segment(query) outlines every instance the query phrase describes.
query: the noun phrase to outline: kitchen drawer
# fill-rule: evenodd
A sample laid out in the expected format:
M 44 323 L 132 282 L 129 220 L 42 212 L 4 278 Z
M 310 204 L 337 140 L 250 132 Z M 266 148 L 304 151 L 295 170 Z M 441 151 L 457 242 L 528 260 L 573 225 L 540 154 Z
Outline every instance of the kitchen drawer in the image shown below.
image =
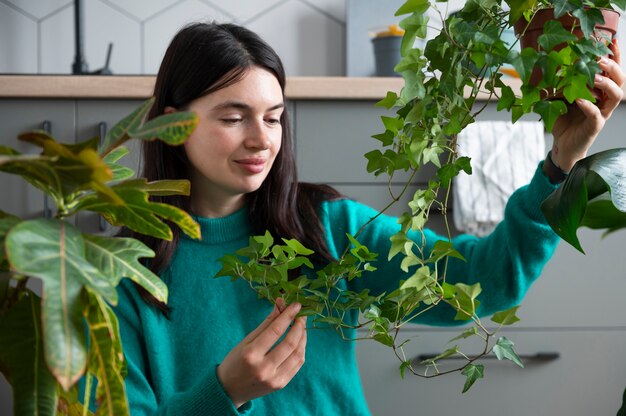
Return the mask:
M 41 149 L 29 143 L 18 141 L 17 136 L 24 132 L 43 129 L 43 122 L 48 120 L 51 133 L 59 142 L 73 143 L 75 136 L 75 106 L 73 100 L 46 100 L 11 99 L 0 101 L 0 125 L 2 129 L 0 144 L 11 147 L 24 154 L 39 154 Z M 0 201 L 0 210 L 25 218 L 37 218 L 44 215 L 44 195 L 40 190 L 27 183 L 19 176 L 0 172 L 0 188 L 4 196 Z M 53 210 L 54 206 L 53 201 L 48 200 L 48 207 Z
M 383 133 L 385 129 L 380 119 L 381 115 L 394 115 L 382 107 L 374 107 L 375 101 L 305 101 L 296 103 L 295 131 L 297 162 L 301 181 L 335 184 L 349 184 L 372 183 L 387 185 L 388 175 L 376 177 L 366 172 L 367 160 L 363 155 L 374 149 L 380 149 L 380 142 L 370 136 Z M 435 168 L 431 164 L 416 174 L 415 181 L 423 184 L 434 175 Z M 405 184 L 411 174 L 399 171 L 394 175 L 393 183 Z
M 559 359 L 544 361 L 525 360 L 526 367 L 522 369 L 509 361 L 485 360 L 485 379 L 479 379 L 467 393 L 461 394 L 465 379 L 459 372 L 431 379 L 423 379 L 407 373 L 403 382 L 398 369 L 400 364 L 391 349 L 372 341 L 358 341 L 356 345 L 362 381 L 369 406 L 373 415 L 408 415 L 527 416 L 545 416 L 566 415 L 570 416 L 615 415 L 621 404 L 622 393 L 626 385 L 626 363 L 623 359 L 623 352 L 626 347 L 626 330 L 604 330 L 572 331 L 564 329 L 538 329 L 531 331 L 508 331 L 505 335 L 514 342 L 517 353 L 532 355 L 542 352 L 559 353 Z M 411 355 L 441 352 L 448 340 L 458 333 L 433 329 L 427 332 L 406 329 L 405 335 L 416 335 L 407 348 Z

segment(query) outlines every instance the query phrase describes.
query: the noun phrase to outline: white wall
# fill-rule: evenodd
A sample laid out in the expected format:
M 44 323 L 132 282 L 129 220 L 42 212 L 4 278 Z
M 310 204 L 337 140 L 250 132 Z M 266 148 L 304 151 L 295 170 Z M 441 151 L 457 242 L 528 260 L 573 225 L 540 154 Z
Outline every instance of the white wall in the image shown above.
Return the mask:
M 275 48 L 283 60 L 289 76 L 340 76 L 345 74 L 345 0 L 84 0 L 84 53 L 90 70 L 97 70 L 104 65 L 108 43 L 114 43 L 110 67 L 115 74 L 155 74 L 166 47 L 176 31 L 187 22 L 202 20 L 239 23 L 257 32 Z M 0 0 L 0 73 L 70 74 L 74 56 L 74 9 L 72 0 Z

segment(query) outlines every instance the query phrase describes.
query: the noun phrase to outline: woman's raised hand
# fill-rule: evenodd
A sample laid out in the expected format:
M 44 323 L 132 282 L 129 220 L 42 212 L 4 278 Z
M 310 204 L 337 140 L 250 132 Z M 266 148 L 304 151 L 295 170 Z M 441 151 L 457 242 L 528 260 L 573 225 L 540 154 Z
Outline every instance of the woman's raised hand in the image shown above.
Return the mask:
M 217 375 L 224 389 L 237 408 L 255 398 L 260 397 L 281 389 L 287 385 L 303 365 L 305 360 L 306 334 L 306 317 L 295 318 L 301 307 L 297 302 L 286 307 L 282 299 L 277 299 L 275 307 L 267 318 L 226 356 L 224 360 L 217 368 Z M 287 334 L 281 342 L 276 344 L 286 331 Z M 292 329 L 288 328 L 293 321 Z
M 569 108 L 568 113 L 560 117 L 556 122 L 553 128 L 554 143 L 552 149 L 552 161 L 564 171 L 569 171 L 577 161 L 585 157 L 589 148 L 593 143 L 605 124 L 621 101 L 623 94 L 622 87 L 626 79 L 625 75 L 620 66 L 621 61 L 620 50 L 615 40 L 610 46 L 614 59 L 602 58 L 599 62 L 600 67 L 603 71 L 604 75 L 597 76 L 595 82 L 595 88 L 602 92 L 602 98 L 595 103 L 581 99 L 576 100 L 576 104 Z

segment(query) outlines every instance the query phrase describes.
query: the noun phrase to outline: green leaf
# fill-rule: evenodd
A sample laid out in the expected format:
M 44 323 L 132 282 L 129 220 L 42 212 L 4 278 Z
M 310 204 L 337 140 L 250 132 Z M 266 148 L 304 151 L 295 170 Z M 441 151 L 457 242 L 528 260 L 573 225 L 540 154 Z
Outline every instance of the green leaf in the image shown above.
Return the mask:
M 565 114 L 567 111 L 567 107 L 563 101 L 559 100 L 552 101 L 540 101 L 535 104 L 533 108 L 534 112 L 540 115 L 544 122 L 547 131 L 552 131 L 554 124 L 559 116 Z
M 123 201 L 123 205 L 114 205 L 96 195 L 91 195 L 81 200 L 75 210 L 88 210 L 100 213 L 110 224 L 117 226 L 125 226 L 137 232 L 166 240 L 172 240 L 172 233 L 168 225 L 162 221 L 166 220 L 175 224 L 186 234 L 192 238 L 198 239 L 200 235 L 200 227 L 188 213 L 171 205 L 149 201 L 147 193 L 139 189 L 123 185 L 114 185 L 112 188 Z
M 414 288 L 418 291 L 422 289 L 430 282 L 434 280 L 431 274 L 430 268 L 427 266 L 423 266 L 418 269 L 412 276 L 400 285 L 400 289 L 405 290 L 410 288 Z
M 509 5 L 510 9 L 510 18 L 509 23 L 513 24 L 519 20 L 523 15 L 526 10 L 534 8 L 539 0 L 505 0 L 508 5 Z
M 508 86 L 501 88 L 501 95 L 500 99 L 497 104 L 497 110 L 500 111 L 504 109 L 510 110 L 515 102 L 515 95 L 512 89 Z
M 128 180 L 116 185 L 115 189 L 130 188 L 142 191 L 152 196 L 162 196 L 177 195 L 190 196 L 190 184 L 189 180 L 161 180 L 149 182 L 144 178 L 139 178 L 137 179 Z
M 563 88 L 563 94 L 569 103 L 573 103 L 577 98 L 581 98 L 590 101 L 595 102 L 595 99 L 587 86 L 587 82 L 588 76 L 584 74 L 580 74 L 575 76 L 574 76 L 569 79 L 570 83 Z M 586 65 L 584 69 L 587 69 Z
M 395 12 L 395 16 L 398 16 L 418 12 L 422 12 L 430 6 L 429 0 L 408 0 Z
M 158 139 L 170 145 L 181 145 L 196 128 L 198 121 L 197 115 L 192 112 L 177 112 L 175 113 L 165 114 L 151 120 L 142 125 L 133 127 L 128 131 L 128 135 L 133 139 L 148 140 L 148 141 Z
M 47 367 L 43 351 L 43 339 L 41 321 L 40 300 L 36 295 L 29 291 L 0 318 L 0 370 L 11 384 L 13 389 L 14 415 L 42 415 L 55 416 L 57 397 L 56 393 L 57 383 Z
M 393 339 L 389 334 L 385 333 L 379 333 L 375 335 L 374 335 L 373 339 L 382 344 L 389 347 L 393 347 L 394 343 Z
M 520 367 L 525 368 L 520 358 L 517 354 L 513 349 L 514 343 L 505 337 L 504 336 L 499 338 L 493 348 L 493 351 L 499 360 L 507 359 L 512 361 Z
M 117 302 L 117 294 L 114 287 L 104 275 L 85 258 L 85 246 L 82 234 L 76 227 L 64 221 L 47 219 L 38 219 L 22 222 L 11 229 L 5 240 L 7 256 L 14 270 L 25 275 L 40 278 L 44 283 L 43 310 L 43 328 L 46 361 L 55 377 L 66 391 L 83 375 L 86 365 L 86 342 L 80 300 L 81 291 L 85 285 L 105 297 L 112 303 Z
M 130 411 L 124 383 L 124 376 L 126 372 L 126 366 L 120 337 L 117 317 L 108 305 L 96 295 L 89 293 L 87 295 L 88 301 L 84 309 L 85 321 L 89 329 L 90 343 L 90 354 L 89 371 L 95 374 L 98 380 L 96 392 L 96 400 L 99 405 L 97 415 L 129 415 Z
M 593 35 L 594 31 L 594 27 L 599 24 L 603 24 L 604 20 L 601 10 L 597 8 L 593 8 L 584 8 L 576 9 L 572 11 L 572 15 L 579 19 L 580 26 L 582 31 L 585 38 L 589 38 Z
M 403 381 L 404 379 L 404 377 L 406 368 L 410 368 L 411 366 L 411 362 L 409 361 L 403 361 L 400 366 L 400 374 Z
M 447 358 L 455 355 L 459 353 L 460 351 L 459 347 L 456 345 L 446 350 L 442 353 L 432 358 L 422 361 L 421 365 L 422 364 L 429 363 L 433 363 L 439 360 Z
M 544 201 L 541 207 L 543 213 L 549 224 L 556 233 L 567 242 L 580 251 L 584 253 L 576 234 L 578 228 L 583 225 L 589 201 L 609 190 L 611 199 L 616 210 L 607 212 L 609 216 L 600 219 L 595 212 L 594 225 L 598 228 L 605 228 L 603 224 L 611 230 L 615 230 L 615 216 L 621 216 L 626 210 L 626 189 L 623 185 L 626 181 L 626 148 L 608 150 L 591 155 L 577 162 L 563 184 Z
M 516 315 L 516 313 L 520 306 L 516 306 L 506 310 L 497 312 L 492 316 L 491 320 L 496 323 L 503 325 L 511 325 L 520 320 Z
M 576 41 L 578 39 L 575 35 L 564 29 L 562 24 L 557 20 L 548 20 L 544 25 L 544 29 L 543 34 L 539 36 L 537 40 L 542 49 L 548 52 L 554 49 L 558 45 L 572 41 Z
M 458 340 L 462 339 L 466 339 L 470 337 L 478 334 L 478 331 L 476 327 L 472 327 L 468 329 L 467 329 L 457 336 L 449 340 L 448 343 Z
M 314 254 L 314 251 L 307 248 L 298 241 L 299 240 L 293 239 L 289 239 L 282 238 L 282 239 L 287 245 L 289 247 L 293 249 L 297 255 L 301 255 L 306 256 L 313 254 Z
M 468 285 L 461 283 L 457 283 L 453 286 L 456 288 L 456 296 L 449 302 L 457 312 L 454 319 L 457 320 L 470 320 L 475 314 L 476 310 L 481 303 L 476 298 L 481 292 L 481 288 L 479 282 L 472 285 Z
M 466 376 L 466 381 L 462 393 L 467 392 L 472 386 L 475 382 L 477 380 L 484 377 L 484 366 L 480 364 L 474 365 L 476 364 L 469 364 L 461 373 Z
M 115 163 L 129 152 L 128 147 L 122 146 L 116 148 L 108 154 L 103 158 L 104 162 L 108 165 L 112 172 L 112 180 L 116 181 L 125 179 L 133 177 L 135 173 L 133 170 L 125 166 Z
M 421 10 L 403 19 L 399 24 L 400 27 L 405 30 L 404 34 L 401 41 L 401 55 L 406 56 L 412 50 L 416 37 L 424 39 L 426 37 L 427 29 L 427 24 L 429 19 L 428 15 L 422 14 L 429 6 L 428 2 L 423 2 L 425 3 Z
M 374 105 L 379 106 L 381 106 L 386 108 L 389 109 L 393 108 L 396 104 L 398 97 L 396 93 L 391 91 L 388 91 L 385 98 L 381 100 Z
M 85 257 L 105 275 L 113 286 L 117 286 L 121 278 L 127 277 L 144 288 L 159 301 L 167 303 L 167 287 L 160 278 L 139 262 L 139 258 L 153 258 L 155 254 L 150 248 L 138 240 L 130 238 L 112 237 L 106 237 L 84 234 L 85 242 Z
M 140 106 L 110 129 L 107 133 L 100 148 L 100 154 L 105 156 L 130 138 L 128 132 L 140 125 L 148 113 L 154 102 L 155 98 L 151 96 L 151 98 L 143 102 Z

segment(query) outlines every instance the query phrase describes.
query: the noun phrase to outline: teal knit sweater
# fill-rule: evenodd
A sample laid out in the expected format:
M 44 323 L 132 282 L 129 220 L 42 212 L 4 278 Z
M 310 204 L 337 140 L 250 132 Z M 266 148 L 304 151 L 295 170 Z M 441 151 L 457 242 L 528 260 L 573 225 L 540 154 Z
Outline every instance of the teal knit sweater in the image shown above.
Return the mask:
M 369 415 L 359 378 L 354 343 L 343 341 L 334 330 L 308 330 L 305 365 L 284 389 L 251 401 L 239 409 L 234 408 L 216 377 L 216 367 L 228 353 L 270 313 L 272 306 L 265 300 L 260 300 L 244 281 L 213 277 L 221 267 L 218 259 L 247 245 L 251 230 L 245 208 L 227 217 L 218 219 L 196 218 L 201 226 L 202 240 L 181 239 L 170 265 L 162 277 L 169 288 L 170 319 L 145 304 L 126 278 L 119 288 L 119 304 L 116 308 L 125 354 L 128 362 L 127 391 L 133 415 L 358 415 Z M 540 211 L 540 204 L 555 188 L 538 169 L 529 185 L 516 191 L 509 200 L 503 221 L 490 236 L 481 239 L 467 235 L 456 237 L 452 242 L 468 261 L 452 261 L 448 273 L 449 279 L 471 283 L 480 281 L 482 288 L 480 314 L 486 315 L 518 304 L 555 249 L 558 238 L 547 225 Z M 354 234 L 376 211 L 352 200 L 324 202 L 320 208 L 330 253 L 338 257 L 348 243 L 345 234 Z M 374 294 L 394 289 L 403 275 L 397 262 L 386 262 L 384 253 L 376 264 L 378 270 L 350 283 L 354 291 L 369 287 Z M 380 217 L 361 234 L 360 241 L 375 252 L 387 253 L 390 245 L 389 237 L 400 228 L 395 218 Z M 444 326 L 454 324 L 452 310 L 438 307 L 419 322 Z M 427 231 L 426 240 L 429 247 L 441 237 Z

